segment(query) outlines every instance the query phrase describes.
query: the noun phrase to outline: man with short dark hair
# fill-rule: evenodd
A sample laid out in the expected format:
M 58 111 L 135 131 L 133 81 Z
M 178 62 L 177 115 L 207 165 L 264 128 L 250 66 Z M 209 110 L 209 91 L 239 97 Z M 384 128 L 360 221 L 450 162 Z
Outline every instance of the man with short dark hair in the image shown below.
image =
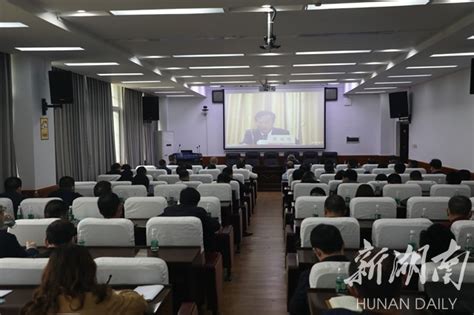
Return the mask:
M 193 188 L 189 187 L 182 190 L 180 194 L 180 205 L 170 206 L 164 209 L 164 213 L 159 216 L 172 217 L 176 216 L 178 217 L 191 216 L 199 218 L 201 221 L 203 229 L 203 238 L 205 251 L 210 252 L 217 250 L 217 239 L 215 233 L 220 229 L 220 225 L 216 218 L 211 218 L 206 211 L 206 210 L 198 206 L 201 197 L 199 192 Z
M 324 206 L 324 216 L 327 217 L 344 217 L 346 214 L 346 205 L 344 200 L 341 196 L 337 195 L 333 195 L 326 198 Z
M 183 170 L 178 171 L 180 172 L 176 172 L 178 173 L 179 179 L 182 183 L 184 181 L 188 181 L 190 180 L 190 176 L 189 172 L 185 169 Z
M 390 174 L 387 178 L 387 183 L 390 184 L 402 184 L 402 179 L 400 175 L 398 174 Z
M 66 220 L 68 220 L 68 211 L 69 209 L 67 205 L 64 201 L 60 200 L 50 200 L 46 205 L 44 209 L 44 218 L 58 218 Z
M 172 172 L 171 169 L 168 168 L 165 160 L 163 159 L 162 159 L 158 161 L 159 166 L 158 164 L 158 169 L 161 169 L 166 170 L 166 171 L 169 176 Z
M 228 174 L 222 173 L 218 175 L 217 179 L 217 183 L 225 183 L 230 184 L 230 183 L 232 179 Z
M 471 179 L 471 174 L 470 170 L 464 169 L 460 170 L 459 169 L 458 173 L 462 181 L 470 181 Z
M 461 178 L 460 174 L 457 172 L 452 172 L 446 175 L 446 184 L 453 185 L 457 185 L 461 184 L 462 179 Z
M 49 194 L 49 197 L 58 197 L 62 199 L 67 205 L 68 207 L 72 205 L 72 202 L 77 198 L 82 196 L 74 191 L 74 188 L 75 182 L 73 178 L 69 176 L 65 176 L 59 179 L 59 189 Z
M 268 111 L 261 111 L 256 113 L 255 118 L 256 129 L 250 129 L 246 130 L 244 137 L 241 144 L 254 145 L 259 144 L 258 142 L 262 140 L 267 140 L 269 135 L 289 135 L 290 133 L 289 131 L 281 128 L 275 128 L 274 125 L 276 117 L 275 113 Z
M 445 223 L 446 227 L 450 227 L 454 222 L 462 220 L 470 220 L 472 215 L 472 203 L 470 199 L 464 196 L 454 196 L 449 199 L 447 213 L 449 222 Z
M 74 224 L 66 220 L 58 220 L 53 222 L 47 227 L 46 232 L 45 244 L 46 250 L 35 257 L 41 258 L 45 258 L 50 257 L 54 249 L 62 245 L 70 244 L 75 243 L 76 235 L 77 233 Z
M 104 218 L 123 218 L 123 205 L 121 201 L 118 196 L 114 193 L 108 193 L 100 196 L 97 203 L 98 203 L 99 212 L 103 215 Z
M 112 187 L 110 182 L 108 181 L 99 181 L 94 187 L 94 191 L 93 189 L 94 195 L 95 197 L 99 197 L 106 194 L 112 193 Z
M 26 198 L 22 195 L 22 182 L 20 178 L 16 177 L 9 177 L 5 179 L 4 184 L 4 193 L 0 194 L 0 198 L 7 198 L 11 200 L 13 205 L 15 218 L 17 217 L 18 206 L 20 205 L 21 201 L 22 201 Z
M 423 180 L 421 172 L 417 170 L 410 172 L 410 180 L 415 181 L 421 181 Z
M 121 167 L 120 163 L 113 163 L 111 166 L 110 170 L 105 174 L 107 174 L 120 175 L 121 173 Z
M 430 163 L 431 171 L 432 174 L 443 174 L 442 167 L 442 161 L 438 159 L 432 159 Z
M 330 261 L 333 262 L 348 261 L 348 258 L 344 254 L 344 243 L 340 231 L 335 226 L 324 224 L 319 224 L 312 230 L 310 238 L 313 251 L 319 262 L 326 262 Z M 307 292 L 310 287 L 309 283 L 309 279 L 311 268 L 301 273 L 296 290 L 295 291 L 290 301 L 289 311 L 291 315 L 305 315 L 310 313 L 307 301 Z
M 343 177 L 343 183 L 357 183 L 358 176 L 357 172 L 352 169 L 349 169 L 345 171 Z
M 406 168 L 405 164 L 401 163 L 396 163 L 394 167 L 395 173 L 398 174 L 404 174 L 404 173 L 406 169 Z

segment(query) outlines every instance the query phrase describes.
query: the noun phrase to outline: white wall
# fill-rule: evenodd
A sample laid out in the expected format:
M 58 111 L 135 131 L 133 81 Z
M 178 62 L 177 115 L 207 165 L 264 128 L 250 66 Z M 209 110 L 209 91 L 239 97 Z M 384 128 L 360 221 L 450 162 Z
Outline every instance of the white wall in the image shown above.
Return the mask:
M 470 73 L 468 68 L 457 72 L 417 86 L 413 87 L 413 118 L 410 127 L 410 158 L 427 162 L 434 158 L 440 158 L 445 166 L 459 169 L 463 167 L 474 171 L 474 95 L 469 94 Z
M 12 74 L 14 117 L 14 136 L 16 157 L 19 173 L 23 182 L 23 189 L 38 189 L 50 186 L 56 184 L 56 175 L 54 129 L 54 116 L 52 110 L 48 110 L 49 126 L 49 140 L 40 140 L 41 99 L 45 98 L 50 102 L 48 76 L 48 71 L 51 67 L 49 62 L 41 59 L 29 56 L 19 54 L 17 55 L 12 55 Z

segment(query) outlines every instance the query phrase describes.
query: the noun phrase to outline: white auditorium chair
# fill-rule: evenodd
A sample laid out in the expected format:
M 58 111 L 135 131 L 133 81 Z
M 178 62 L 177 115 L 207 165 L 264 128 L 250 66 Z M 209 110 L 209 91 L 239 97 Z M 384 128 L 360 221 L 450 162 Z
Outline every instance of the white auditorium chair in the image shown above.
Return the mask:
M 178 175 L 161 175 L 157 177 L 158 182 L 159 181 L 164 181 L 168 183 L 169 184 L 175 184 L 180 181 L 180 180 Z
M 372 173 L 377 175 L 380 174 L 384 174 L 388 176 L 389 175 L 395 173 L 394 169 L 392 168 L 376 168 L 372 170 Z
M 330 180 L 328 184 L 329 189 L 330 193 L 336 193 L 339 185 L 343 183 L 343 181 L 341 180 Z
M 122 176 L 118 174 L 102 174 L 97 176 L 97 182 L 102 181 L 118 181 L 118 179 Z
M 146 197 L 148 194 L 146 187 L 142 185 L 132 185 L 128 186 L 116 186 L 112 188 L 112 191 L 116 194 L 123 200 L 125 200 L 131 197 Z
M 232 189 L 230 184 L 224 183 L 213 183 L 211 184 L 201 184 L 197 189 L 201 196 L 202 197 L 212 196 L 217 197 L 220 201 L 221 203 L 225 202 L 226 203 L 232 203 Z
M 235 180 L 231 180 L 231 182 L 230 183 L 233 194 L 233 198 L 237 201 L 237 204 L 240 204 L 240 184 Z
M 467 181 L 462 181 L 461 184 L 469 186 L 471 190 L 471 197 L 474 197 L 474 182 L 473 180 L 469 180 Z
M 383 191 L 383 187 L 389 183 L 386 181 L 371 181 L 367 183 L 373 188 L 375 195 L 381 195 Z
M 421 180 L 416 181 L 410 180 L 405 183 L 407 184 L 416 184 L 420 186 L 423 194 L 429 194 L 432 186 L 436 184 L 436 182 L 432 181 L 425 180 L 419 181 Z
M 154 179 L 152 175 L 148 174 L 145 176 L 148 178 L 149 182 L 153 181 Z
M 155 187 L 154 194 L 155 197 L 163 197 L 167 200 L 171 199 L 172 197 L 175 201 L 179 201 L 180 197 L 180 194 L 183 189 L 187 188 L 187 186 L 183 184 L 180 184 L 176 183 L 178 184 L 160 185 Z
M 248 181 L 250 180 L 250 176 L 251 172 L 249 170 L 245 169 L 234 169 L 233 172 L 234 175 L 240 174 L 238 175 L 243 175 L 244 179 L 244 181 Z
M 448 220 L 447 213 L 448 204 L 450 197 L 411 197 L 407 202 L 407 218 L 426 218 L 432 220 Z
M 362 169 L 363 167 L 366 171 L 367 172 L 372 173 L 373 169 L 378 168 L 378 164 L 364 164 L 363 166 L 362 164 Z
M 302 180 L 295 180 L 291 181 L 291 184 L 289 183 L 291 191 L 294 191 L 295 185 L 302 182 L 300 181 Z
M 156 217 L 148 220 L 146 227 L 146 235 L 147 245 L 150 246 L 151 242 L 153 229 L 156 229 L 158 241 L 160 246 L 192 246 L 201 247 L 202 251 L 204 249 L 202 224 L 199 218 L 193 217 Z
M 304 219 L 310 217 L 324 217 L 324 206 L 327 196 L 322 197 L 316 196 L 301 196 L 296 199 L 295 204 L 295 219 Z
M 149 184 L 149 193 L 154 193 L 154 190 L 156 186 L 163 185 L 168 185 L 168 183 L 164 181 L 151 181 Z
M 134 169 L 136 170 L 141 167 L 144 167 L 147 171 L 150 170 L 155 170 L 156 168 L 156 166 L 152 165 L 139 165 Z
M 399 199 L 399 201 L 400 201 L 416 196 L 422 196 L 422 191 L 420 186 L 415 184 L 388 184 L 383 187 L 383 196 L 386 197 L 390 197 L 395 199 Z
M 98 182 L 94 181 L 75 181 L 75 187 L 83 185 L 94 185 Z
M 323 164 L 312 164 L 311 167 L 311 171 L 314 172 L 315 172 L 316 169 L 324 169 L 325 165 Z
M 430 196 L 442 196 L 451 197 L 459 195 L 467 197 L 471 197 L 471 190 L 469 186 L 465 185 L 458 185 L 440 184 L 436 184 L 431 187 L 430 192 Z
M 379 212 L 380 218 L 396 218 L 397 214 L 397 205 L 394 199 L 389 197 L 356 197 L 351 200 L 349 205 L 350 211 L 350 216 L 359 219 L 375 219 L 375 215 Z
M 31 214 L 36 218 L 44 218 L 44 210 L 47 203 L 53 200 L 63 200 L 60 198 L 55 197 L 53 198 L 28 198 L 23 200 L 20 204 L 20 205 L 22 212 L 24 218 L 26 218 Z
M 319 179 L 321 183 L 325 183 L 328 184 L 330 180 L 334 180 L 335 174 L 322 174 Z
M 135 246 L 134 229 L 135 228 L 131 220 L 119 218 L 103 219 L 93 218 L 87 218 L 80 221 L 77 227 L 77 231 L 78 239 L 84 240 L 86 246 L 99 246 L 122 247 L 126 247 Z
M 190 175 L 190 181 L 197 181 L 201 182 L 205 184 L 209 184 L 213 182 L 213 176 L 209 174 L 192 174 L 194 175 Z
M 336 171 L 337 172 L 342 170 L 346 170 L 348 167 L 348 165 L 346 164 L 337 164 L 335 169 Z
M 162 197 L 158 197 L 131 197 L 126 200 L 124 204 L 124 214 L 125 218 L 130 219 L 148 219 L 159 215 L 163 213 L 164 209 L 168 206 L 166 199 Z
M 97 282 L 100 284 L 105 284 L 110 279 L 109 285 L 151 285 L 160 284 L 167 285 L 169 282 L 168 268 L 165 261 L 156 257 L 100 257 L 95 259 L 95 262 L 97 266 Z
M 74 190 L 77 193 L 84 197 L 94 197 L 94 193 L 95 181 L 94 184 L 89 184 L 75 185 Z
M 390 249 L 402 250 L 406 250 L 409 243 L 411 230 L 415 231 L 415 240 L 418 248 L 419 244 L 419 236 L 421 231 L 426 229 L 433 224 L 430 220 L 423 218 L 418 218 L 416 219 L 382 219 L 374 221 L 372 228 L 372 243 L 374 247 L 381 248 L 386 247 Z
M 419 171 L 422 175 L 427 173 L 426 169 L 422 168 L 406 168 L 404 173 L 407 174 L 409 174 L 414 171 Z
M 172 174 L 176 174 L 176 170 L 178 166 L 179 165 L 167 165 L 167 166 L 172 172 Z
M 204 168 L 200 165 L 192 165 L 192 170 L 193 174 L 197 174 Z
M 375 181 L 375 179 L 377 175 L 373 174 L 359 174 L 357 179 L 359 183 L 366 184 L 367 184 L 371 181 Z
M 363 168 L 353 168 L 352 170 L 356 172 L 356 173 L 360 175 L 361 174 L 363 174 L 367 171 Z
M 233 179 L 238 181 L 243 184 L 244 184 L 246 180 L 245 181 L 245 176 L 243 174 L 233 173 Z
M 356 218 L 344 217 L 336 218 L 314 217 L 310 217 L 312 218 L 307 218 L 302 221 L 300 230 L 301 248 L 311 248 L 310 236 L 311 232 L 317 225 L 322 224 L 333 225 L 338 228 L 340 232 L 343 239 L 345 248 L 358 249 L 360 246 L 360 227 L 359 223 Z
M 451 230 L 455 237 L 457 244 L 463 248 L 465 247 L 466 243 L 467 234 L 470 233 L 471 235 L 471 242 L 474 242 L 474 221 L 470 220 L 458 220 L 460 221 L 455 221 L 451 226 Z M 470 245 L 473 246 L 473 244 Z
M 199 174 L 205 174 L 212 175 L 213 179 L 213 180 L 217 180 L 218 175 L 221 173 L 221 170 L 217 169 L 204 169 L 200 171 Z
M 443 284 L 445 275 L 447 279 L 452 279 L 456 284 L 461 277 L 461 273 L 463 272 L 462 277 L 462 284 L 470 284 L 474 283 L 474 262 L 467 262 L 464 270 L 462 261 L 463 257 L 459 257 L 460 262 L 449 267 L 449 271 L 441 262 L 436 263 L 432 262 L 428 262 L 424 265 L 425 267 L 424 272 L 419 275 L 424 275 L 425 283 L 423 284 L 420 277 L 418 284 L 418 289 L 420 292 L 424 292 L 424 286 L 429 283 L 434 282 Z M 447 275 L 448 271 L 450 273 Z
M 4 208 L 6 213 L 11 215 L 14 219 L 14 209 L 13 204 L 11 200 L 12 199 L 6 198 L 0 198 L 0 206 Z
M 329 194 L 329 187 L 327 184 L 315 183 L 300 183 L 302 182 L 295 184 L 293 192 L 293 196 L 294 200 L 301 196 L 310 196 L 310 192 L 315 188 L 319 188 L 323 189 L 327 197 Z
M 321 169 L 320 168 L 316 169 L 313 172 L 315 176 L 316 179 L 319 179 L 321 175 L 325 173 L 325 169 Z
M 103 217 L 99 210 L 98 205 L 98 201 L 99 197 L 79 197 L 74 200 L 72 205 L 72 209 L 74 217 L 79 220 L 87 218 L 103 218 Z
M 221 207 L 220 200 L 216 197 L 210 196 L 206 196 L 208 197 L 201 197 L 198 206 L 204 209 L 209 213 L 211 217 L 216 218 L 218 218 L 219 223 L 221 223 Z
M 198 186 L 202 184 L 202 182 L 198 181 L 181 181 L 177 182 L 177 184 L 181 184 L 191 188 L 197 189 Z
M 436 182 L 438 184 L 445 184 L 446 180 L 446 175 L 444 174 L 422 174 L 423 180 L 427 180 Z
M 337 195 L 341 196 L 346 202 L 346 203 L 352 199 L 355 198 L 356 193 L 358 189 L 361 184 L 359 183 L 342 183 L 338 185 L 337 191 Z
M 49 218 L 47 219 L 24 219 L 16 220 L 14 226 L 8 228 L 8 232 L 15 235 L 20 245 L 26 246 L 26 241 L 34 241 L 37 245 L 41 245 L 45 243 L 46 230 L 49 224 L 59 219 L 57 218 Z
M 402 184 L 403 184 L 407 183 L 410 179 L 410 174 L 405 173 L 403 174 L 399 174 L 400 178 L 401 176 Z
M 249 164 L 246 164 L 245 166 L 245 170 L 246 169 L 251 172 L 253 171 L 253 166 Z M 234 170 L 238 168 L 237 167 L 236 165 L 233 165 L 233 168 Z
M 38 286 L 41 282 L 43 272 L 50 258 L 0 258 L 0 286 Z
M 147 175 L 148 175 L 152 176 L 152 180 L 157 180 L 158 176 L 163 175 L 167 175 L 167 171 L 163 169 L 155 169 L 151 170 L 147 170 Z
M 472 197 L 470 198 L 472 206 L 472 211 L 474 211 L 474 197 Z
M 217 169 L 221 172 L 223 172 L 221 171 L 227 167 L 227 165 L 223 164 L 218 164 L 217 166 L 216 164 L 216 169 Z
M 339 275 L 338 270 L 340 267 L 344 279 L 349 277 L 349 268 L 350 262 L 318 262 L 311 268 L 309 280 L 310 288 L 315 289 L 336 289 L 336 279 Z
M 110 181 L 112 188 L 118 186 L 131 186 L 132 184 L 132 182 L 130 181 Z

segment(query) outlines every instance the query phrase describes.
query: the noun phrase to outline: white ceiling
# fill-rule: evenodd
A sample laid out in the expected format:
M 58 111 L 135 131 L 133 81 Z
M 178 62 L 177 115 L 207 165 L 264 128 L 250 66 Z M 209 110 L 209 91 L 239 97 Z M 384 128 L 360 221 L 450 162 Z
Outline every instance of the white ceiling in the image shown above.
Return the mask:
M 385 92 L 371 88 L 384 86 L 405 88 L 469 66 L 471 57 L 429 58 L 433 53 L 474 52 L 474 40 L 467 40 L 474 32 L 474 3 L 437 4 L 442 0 L 434 0 L 430 5 L 387 8 L 307 11 L 303 9 L 308 2 L 284 0 L 274 1 L 239 0 L 181 0 L 177 3 L 173 0 L 77 0 L 73 1 L 55 0 L 0 0 L 0 22 L 22 22 L 30 27 L 19 29 L 0 29 L 0 52 L 19 53 L 15 48 L 21 46 L 80 46 L 86 50 L 77 52 L 33 53 L 52 61 L 55 66 L 96 77 L 99 72 L 141 72 L 144 76 L 100 78 L 116 83 L 132 80 L 160 80 L 162 83 L 125 85 L 132 88 L 163 86 L 171 86 L 173 91 L 185 91 L 193 96 L 199 94 L 185 87 L 183 83 L 201 82 L 205 84 L 224 81 L 262 81 L 266 79 L 286 83 L 295 80 L 327 79 L 343 83 L 352 78 L 362 83 L 350 92 Z M 112 16 L 108 11 L 122 9 L 197 8 L 225 8 L 224 14 L 154 16 Z M 281 48 L 272 52 L 284 53 L 282 56 L 258 56 L 266 30 L 266 14 L 259 7 L 264 4 L 273 4 L 279 11 L 275 23 L 275 33 Z M 141 59 L 141 66 L 131 62 L 129 58 L 153 55 L 200 54 L 219 54 L 223 53 L 244 53 L 243 57 Z M 335 50 L 371 50 L 372 53 L 296 56 L 297 51 L 331 51 Z M 119 62 L 120 66 L 92 67 L 66 67 L 65 62 L 101 62 Z M 250 66 L 246 69 L 189 70 L 193 66 L 230 66 Z M 294 64 L 341 63 L 355 62 L 354 66 L 293 67 Z M 447 65 L 459 66 L 448 69 L 407 70 L 406 66 Z M 388 75 L 433 74 L 430 77 L 391 79 Z M 84 17 L 71 16 L 79 10 L 93 12 L 98 16 Z M 316 73 L 344 72 L 340 74 L 294 76 L 293 73 Z M 376 85 L 375 82 L 390 82 L 409 81 L 413 83 L 393 85 Z M 236 77 L 200 77 L 204 75 L 240 75 L 254 76 Z M 363 65 L 369 62 L 391 62 L 389 71 L 386 65 Z M 404 52 L 374 52 L 383 49 L 404 49 Z M 195 76 L 172 81 L 172 76 Z M 280 65 L 280 68 L 263 68 L 264 65 Z M 325 3 L 356 1 L 326 0 Z M 185 68 L 180 70 L 165 70 L 171 67 Z M 369 72 L 364 74 L 354 74 L 350 72 Z M 155 89 L 145 89 L 151 93 Z

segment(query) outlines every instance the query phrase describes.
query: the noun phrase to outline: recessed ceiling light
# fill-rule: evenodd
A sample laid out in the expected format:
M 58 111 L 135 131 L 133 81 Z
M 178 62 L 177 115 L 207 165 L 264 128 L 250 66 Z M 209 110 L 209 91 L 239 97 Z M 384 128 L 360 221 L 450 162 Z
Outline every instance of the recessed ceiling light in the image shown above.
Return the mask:
M 391 63 L 388 61 L 384 62 L 372 62 L 360 63 L 360 65 L 385 65 Z
M 20 51 L 35 52 L 39 52 L 58 51 L 81 51 L 85 50 L 81 47 L 16 47 L 14 48 Z
M 318 63 L 314 64 L 294 64 L 293 67 L 310 67 L 335 66 L 352 66 L 357 64 L 355 63 Z
M 343 54 L 354 54 L 365 53 L 369 53 L 372 51 L 370 50 L 337 50 L 333 51 L 313 51 L 297 52 L 294 54 L 299 55 L 324 55 Z
M 398 89 L 398 87 L 370 87 L 368 88 L 363 88 L 366 90 L 377 90 L 392 89 Z
M 156 86 L 154 87 L 140 87 L 138 88 L 145 89 L 172 89 L 176 87 L 170 86 Z
M 341 75 L 346 73 L 344 72 L 322 72 L 318 73 L 293 73 L 289 75 L 296 76 L 306 76 L 329 75 Z
M 19 22 L 0 22 L 0 28 L 28 28 L 29 26 L 23 23 Z
M 174 9 L 149 9 L 127 10 L 112 10 L 109 12 L 113 15 L 118 16 L 143 15 L 180 15 L 203 14 L 213 14 L 224 13 L 224 8 L 176 8 Z
M 226 74 L 222 75 L 201 75 L 202 78 L 214 78 L 212 77 L 218 78 L 235 77 L 252 77 L 255 75 L 251 74 Z
M 63 65 L 72 67 L 89 66 L 116 66 L 120 64 L 116 62 L 88 62 L 84 63 L 66 63 Z
M 256 81 L 219 81 L 215 82 L 209 82 L 212 84 L 243 84 L 256 83 Z
M 474 40 L 474 35 L 469 37 L 468 36 L 468 40 Z
M 409 6 L 422 5 L 426 5 L 430 0 L 386 0 L 387 1 L 373 2 L 361 2 L 339 3 L 324 3 L 318 6 L 313 4 L 307 5 L 306 10 L 320 10 L 343 9 L 352 9 L 371 8 L 392 7 Z
M 370 74 L 373 72 L 369 71 L 358 71 L 354 72 L 348 72 L 351 74 Z
M 430 77 L 433 75 L 431 74 L 414 74 L 412 75 L 392 75 L 387 77 L 390 78 L 408 78 L 425 77 Z
M 141 73 L 99 73 L 96 75 L 101 76 L 142 76 L 145 74 Z
M 276 80 L 268 80 L 267 83 L 278 83 L 282 81 Z
M 138 58 L 140 59 L 157 59 L 170 58 L 170 56 L 162 55 L 153 55 L 149 56 L 142 56 Z
M 180 76 L 175 76 L 175 78 L 193 78 L 197 76 L 189 75 L 182 75 Z
M 337 82 L 330 82 L 327 84 L 332 85 L 337 85 L 341 83 Z
M 193 85 L 203 85 L 207 83 L 205 82 L 189 82 L 186 84 Z
M 156 80 L 150 80 L 148 81 L 123 81 L 120 83 L 125 84 L 140 84 L 155 83 L 159 83 L 162 81 Z
M 276 68 L 285 67 L 282 65 L 264 65 L 260 67 L 264 68 Z
M 86 10 L 78 10 L 75 12 L 80 13 L 86 13 Z
M 166 68 L 161 68 L 161 70 L 169 70 L 167 71 L 176 70 L 183 70 L 187 68 L 179 67 L 164 67 Z
M 179 55 L 173 55 L 174 58 L 201 58 L 220 57 L 241 57 L 246 56 L 242 53 L 238 53 L 234 54 L 197 54 Z
M 285 53 L 255 53 L 257 54 L 252 54 L 252 56 L 282 56 L 287 54 Z
M 380 50 L 374 50 L 374 52 L 379 53 L 387 53 L 404 52 L 409 50 L 406 49 L 384 49 Z
M 338 81 L 335 79 L 305 79 L 299 80 L 300 79 L 296 80 L 289 80 L 290 83 L 294 83 L 311 82 L 327 82 Z
M 461 53 L 450 53 L 434 54 L 429 57 L 459 57 L 470 56 L 474 56 L 474 52 L 463 52 Z
M 386 91 L 367 91 L 363 92 L 364 91 L 360 92 L 354 92 L 357 94 L 377 94 L 386 93 Z
M 282 76 L 282 74 L 262 74 L 263 76 L 272 77 L 278 76 Z
M 353 78 L 349 78 L 347 79 L 343 79 L 343 81 L 359 81 L 362 79 Z
M 247 65 L 245 66 L 195 66 L 189 67 L 189 69 L 193 70 L 197 70 L 214 69 L 244 69 L 249 68 L 251 67 Z
M 195 97 L 192 95 L 167 95 L 166 97 L 170 98 L 174 98 L 187 97 Z
M 399 84 L 410 84 L 413 82 L 411 81 L 399 81 L 397 82 L 376 82 L 373 84 L 378 85 L 382 85 Z
M 181 94 L 186 92 L 183 91 L 158 91 L 160 92 L 155 92 L 155 94 Z
M 443 69 L 454 68 L 459 67 L 456 65 L 441 65 L 437 66 L 409 66 L 405 68 L 407 69 Z

